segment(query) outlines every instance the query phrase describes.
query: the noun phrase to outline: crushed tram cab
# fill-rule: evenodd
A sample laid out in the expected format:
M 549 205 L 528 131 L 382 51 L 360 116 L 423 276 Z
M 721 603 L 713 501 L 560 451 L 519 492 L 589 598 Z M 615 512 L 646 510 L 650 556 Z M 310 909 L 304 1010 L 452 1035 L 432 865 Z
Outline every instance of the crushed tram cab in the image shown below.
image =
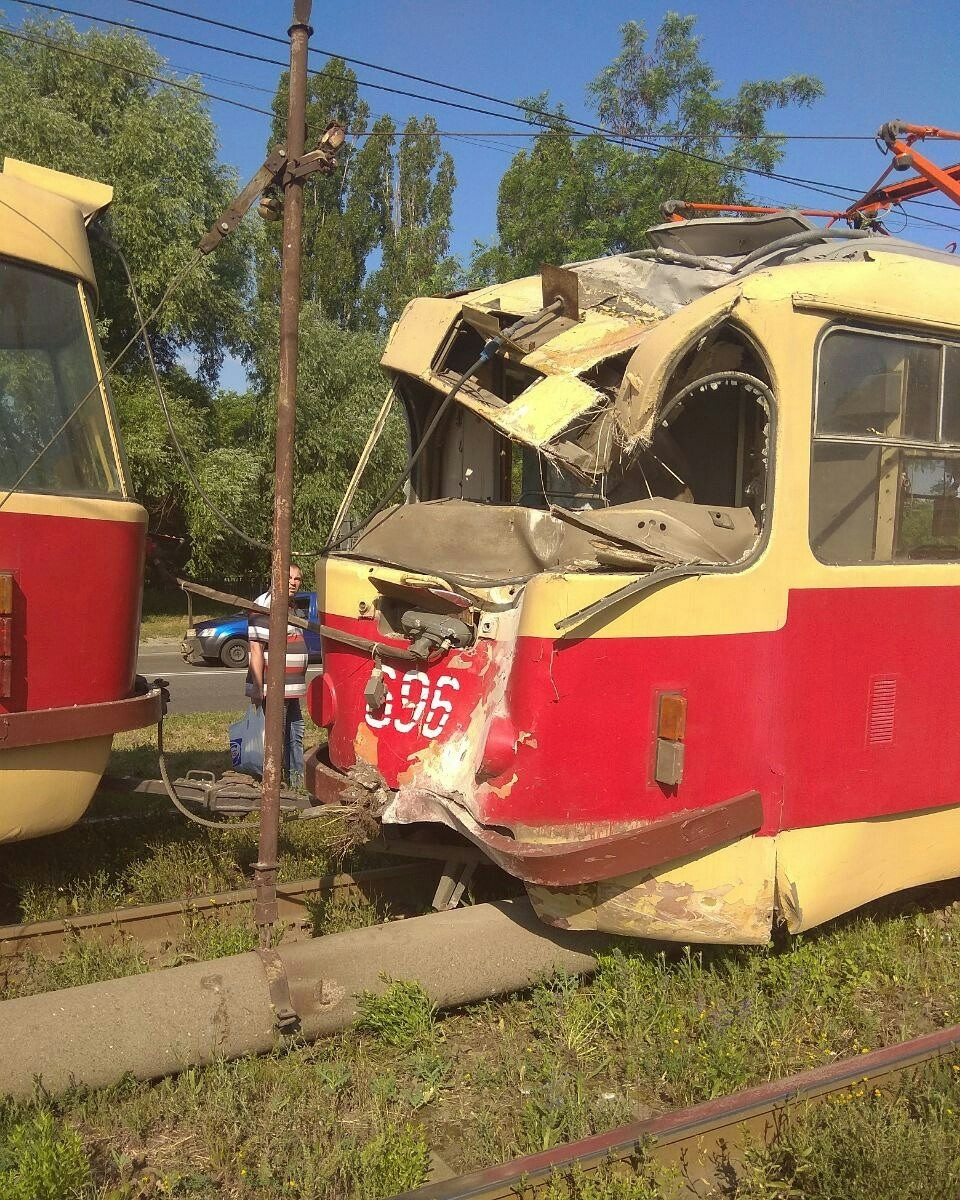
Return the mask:
M 652 251 L 603 258 L 449 299 L 414 299 L 395 328 L 382 359 L 416 445 L 455 390 L 409 480 L 407 502 L 382 511 L 316 568 L 322 620 L 346 637 L 324 640 L 324 674 L 310 688 L 310 712 L 329 740 L 311 755 L 308 780 L 315 797 L 373 803 L 386 831 L 425 823 L 454 830 L 523 882 L 541 918 L 560 927 L 705 943 L 766 943 L 777 917 L 799 932 L 887 892 L 960 874 L 959 642 L 955 630 L 960 593 L 960 263 L 950 255 L 867 231 L 823 230 L 796 213 L 670 223 L 651 230 Z
M 7 158 L 0 174 L 0 543 L 0 843 L 61 831 L 76 821 L 87 808 L 108 760 L 113 733 L 156 723 L 160 714 L 160 692 L 138 687 L 135 674 L 143 575 L 147 512 L 131 499 L 117 428 L 94 324 L 96 286 L 86 227 L 112 201 L 111 187 Z

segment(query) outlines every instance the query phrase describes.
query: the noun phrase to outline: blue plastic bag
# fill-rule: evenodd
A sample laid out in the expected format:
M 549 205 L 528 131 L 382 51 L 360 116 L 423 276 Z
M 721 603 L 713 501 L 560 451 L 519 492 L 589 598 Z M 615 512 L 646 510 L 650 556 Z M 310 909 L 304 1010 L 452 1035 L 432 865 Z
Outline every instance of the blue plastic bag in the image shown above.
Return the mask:
M 231 758 L 234 768 L 262 776 L 264 752 L 264 733 L 265 721 L 263 708 L 250 705 L 244 717 L 229 726 L 229 733 Z

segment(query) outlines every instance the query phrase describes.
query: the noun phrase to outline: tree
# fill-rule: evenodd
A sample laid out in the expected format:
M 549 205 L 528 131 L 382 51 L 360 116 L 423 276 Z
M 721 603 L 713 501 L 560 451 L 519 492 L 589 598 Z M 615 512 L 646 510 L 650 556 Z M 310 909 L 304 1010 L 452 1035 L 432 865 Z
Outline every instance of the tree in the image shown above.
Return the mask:
M 65 20 L 54 23 L 26 22 L 20 29 L 32 42 L 4 41 L 0 60 L 0 106 L 5 116 L 0 132 L 0 153 L 108 183 L 115 188 L 110 218 L 113 235 L 126 255 L 147 312 L 159 301 L 171 279 L 190 258 L 199 239 L 237 191 L 235 175 L 218 163 L 215 130 L 202 97 L 147 78 L 162 75 L 164 62 L 140 37 L 123 31 L 79 33 Z M 226 350 L 238 352 L 245 346 L 245 311 L 250 235 L 243 227 L 191 271 L 151 329 L 154 351 L 162 367 L 171 368 L 185 351 L 195 359 L 201 380 L 214 383 Z M 101 296 L 102 330 L 108 359 L 128 342 L 137 324 L 124 272 L 112 252 L 93 246 Z M 143 361 L 136 346 L 126 367 L 130 371 Z M 55 49 L 53 41 L 77 53 Z
M 405 127 L 396 152 L 393 156 L 387 227 L 383 234 L 381 265 L 368 281 L 364 293 L 364 310 L 374 327 L 394 322 L 405 305 L 412 297 L 450 290 L 460 266 L 448 255 L 455 175 L 452 156 L 442 151 L 435 120 L 430 116 L 421 120 L 410 118 Z
M 358 96 L 356 76 L 341 59 L 331 58 L 322 69 L 309 75 L 306 114 L 308 151 L 332 119 L 344 125 L 348 139 L 338 153 L 338 169 L 330 175 L 314 174 L 304 183 L 304 203 L 301 299 L 319 305 L 324 318 L 344 328 L 357 328 L 361 319 L 361 292 L 368 258 L 382 240 L 388 221 L 389 148 L 395 132 L 392 120 L 382 116 L 369 128 L 370 109 Z M 279 223 L 268 230 L 263 249 L 257 256 L 257 290 L 260 301 L 279 304 L 281 232 Z M 289 76 L 283 74 L 274 99 L 274 116 L 270 146 L 285 142 Z
M 323 319 L 350 330 L 390 323 L 408 299 L 427 290 L 442 290 L 457 272 L 457 264 L 448 257 L 454 174 L 452 156 L 442 152 L 434 119 L 409 119 L 399 140 L 393 119 L 383 115 L 369 125 L 370 109 L 359 97 L 356 76 L 341 59 L 333 58 L 309 77 L 307 111 L 308 149 L 331 120 L 337 120 L 348 131 L 335 174 L 311 176 L 305 185 L 301 293 L 303 300 L 319 305 Z M 265 252 L 258 256 L 258 294 L 262 300 L 279 302 L 280 231 L 269 232 Z M 281 144 L 285 138 L 288 82 L 284 75 L 275 96 L 271 144 Z M 380 254 L 380 266 L 368 279 L 368 265 Z
M 383 342 L 375 331 L 345 331 L 328 319 L 317 301 L 307 301 L 301 309 L 294 471 L 293 549 L 314 549 L 323 545 L 374 420 L 388 388 L 379 365 Z M 406 423 L 397 405 L 370 463 L 354 506 L 358 514 L 365 514 L 400 473 L 406 452 Z M 261 314 L 267 351 L 261 358 L 257 386 L 265 401 L 258 407 L 259 443 L 266 447 L 272 473 L 272 436 L 278 367 L 277 311 L 271 307 Z M 270 484 L 261 494 L 260 503 L 269 507 Z
M 639 247 L 646 227 L 660 221 L 659 203 L 670 198 L 735 204 L 746 199 L 745 171 L 771 171 L 782 158 L 783 140 L 767 136 L 766 120 L 770 110 L 811 103 L 822 94 L 822 85 L 813 77 L 797 74 L 782 80 L 744 82 L 733 97 L 724 98 L 713 68 L 703 60 L 694 18 L 668 13 L 662 22 L 652 52 L 647 51 L 647 33 L 642 23 L 629 22 L 621 28 L 623 47 L 616 59 L 587 87 L 588 94 L 607 133 L 577 138 L 563 110 L 549 112 L 546 94 L 524 101 L 531 121 L 544 127 L 530 151 L 520 151 L 504 175 L 498 197 L 498 241 L 489 247 L 477 246 L 471 268 L 477 281 L 521 275 L 535 271 L 541 263 L 570 261 Z M 636 139 L 650 143 L 652 148 L 637 150 Z

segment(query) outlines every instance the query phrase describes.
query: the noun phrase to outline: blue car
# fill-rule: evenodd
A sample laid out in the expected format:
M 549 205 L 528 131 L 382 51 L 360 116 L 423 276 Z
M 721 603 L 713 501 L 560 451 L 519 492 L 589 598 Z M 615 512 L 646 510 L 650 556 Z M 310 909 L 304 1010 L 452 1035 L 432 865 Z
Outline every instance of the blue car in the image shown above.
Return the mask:
M 246 668 L 249 660 L 248 631 L 248 617 L 246 612 L 239 612 L 198 622 L 188 628 L 181 643 L 181 655 L 186 662 L 195 665 L 221 665 L 233 668 Z M 317 594 L 313 592 L 301 592 L 290 599 L 291 609 L 306 619 L 317 622 Z M 310 662 L 321 661 L 320 636 L 313 631 L 303 630 Z

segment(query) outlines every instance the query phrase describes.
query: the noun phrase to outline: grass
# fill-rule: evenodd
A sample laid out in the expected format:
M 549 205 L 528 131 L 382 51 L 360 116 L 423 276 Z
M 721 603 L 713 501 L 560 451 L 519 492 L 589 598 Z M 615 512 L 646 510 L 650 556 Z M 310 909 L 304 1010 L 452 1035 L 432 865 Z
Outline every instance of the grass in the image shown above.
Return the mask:
M 145 589 L 142 605 L 140 639 L 144 641 L 154 638 L 181 637 L 188 626 L 186 594 L 176 588 L 162 590 Z M 197 622 L 215 615 L 223 615 L 229 610 L 220 605 L 211 606 L 209 602 L 198 598 L 194 602 L 193 621 Z
M 520 996 L 439 1017 L 418 985 L 392 980 L 382 994 L 361 997 L 356 1028 L 312 1046 L 290 1045 L 263 1059 L 224 1063 L 152 1085 L 129 1082 L 99 1093 L 41 1102 L 81 1137 L 98 1188 L 119 1187 L 121 1161 L 146 1163 L 173 1195 L 267 1197 L 381 1196 L 422 1181 L 431 1150 L 458 1171 L 541 1150 L 644 1116 L 848 1056 L 960 1020 L 960 911 L 930 888 L 899 909 L 862 913 L 785 947 L 675 952 L 633 942 L 602 956 L 596 976 L 585 984 L 561 975 Z M 685 1182 L 638 1167 L 627 1178 L 612 1170 L 602 1179 L 557 1179 L 556 1200 L 690 1196 L 755 1198 L 942 1197 L 921 1165 L 926 1154 L 945 1180 L 957 1171 L 958 1064 L 952 1063 L 890 1098 L 858 1089 L 789 1123 L 775 1148 L 755 1147 L 742 1161 L 719 1163 L 709 1191 L 683 1192 Z M 35 1110 L 19 1107 L 18 1121 Z
M 0 894 L 0 919 L 31 921 L 49 919 L 133 904 L 153 903 L 247 886 L 259 844 L 256 828 L 234 823 L 219 832 L 186 823 L 163 797 L 109 794 L 102 791 L 93 801 L 87 820 L 60 834 L 27 843 L 0 846 L 0 879 L 4 879 L 7 892 Z M 233 714 L 211 713 L 168 717 L 165 735 L 167 764 L 173 779 L 195 768 L 219 774 L 230 767 L 226 730 Z M 319 821 L 284 823 L 281 828 L 280 879 L 287 880 L 325 874 L 338 866 L 338 825 Z M 158 777 L 154 730 L 146 729 L 118 735 L 108 767 L 109 774 Z

